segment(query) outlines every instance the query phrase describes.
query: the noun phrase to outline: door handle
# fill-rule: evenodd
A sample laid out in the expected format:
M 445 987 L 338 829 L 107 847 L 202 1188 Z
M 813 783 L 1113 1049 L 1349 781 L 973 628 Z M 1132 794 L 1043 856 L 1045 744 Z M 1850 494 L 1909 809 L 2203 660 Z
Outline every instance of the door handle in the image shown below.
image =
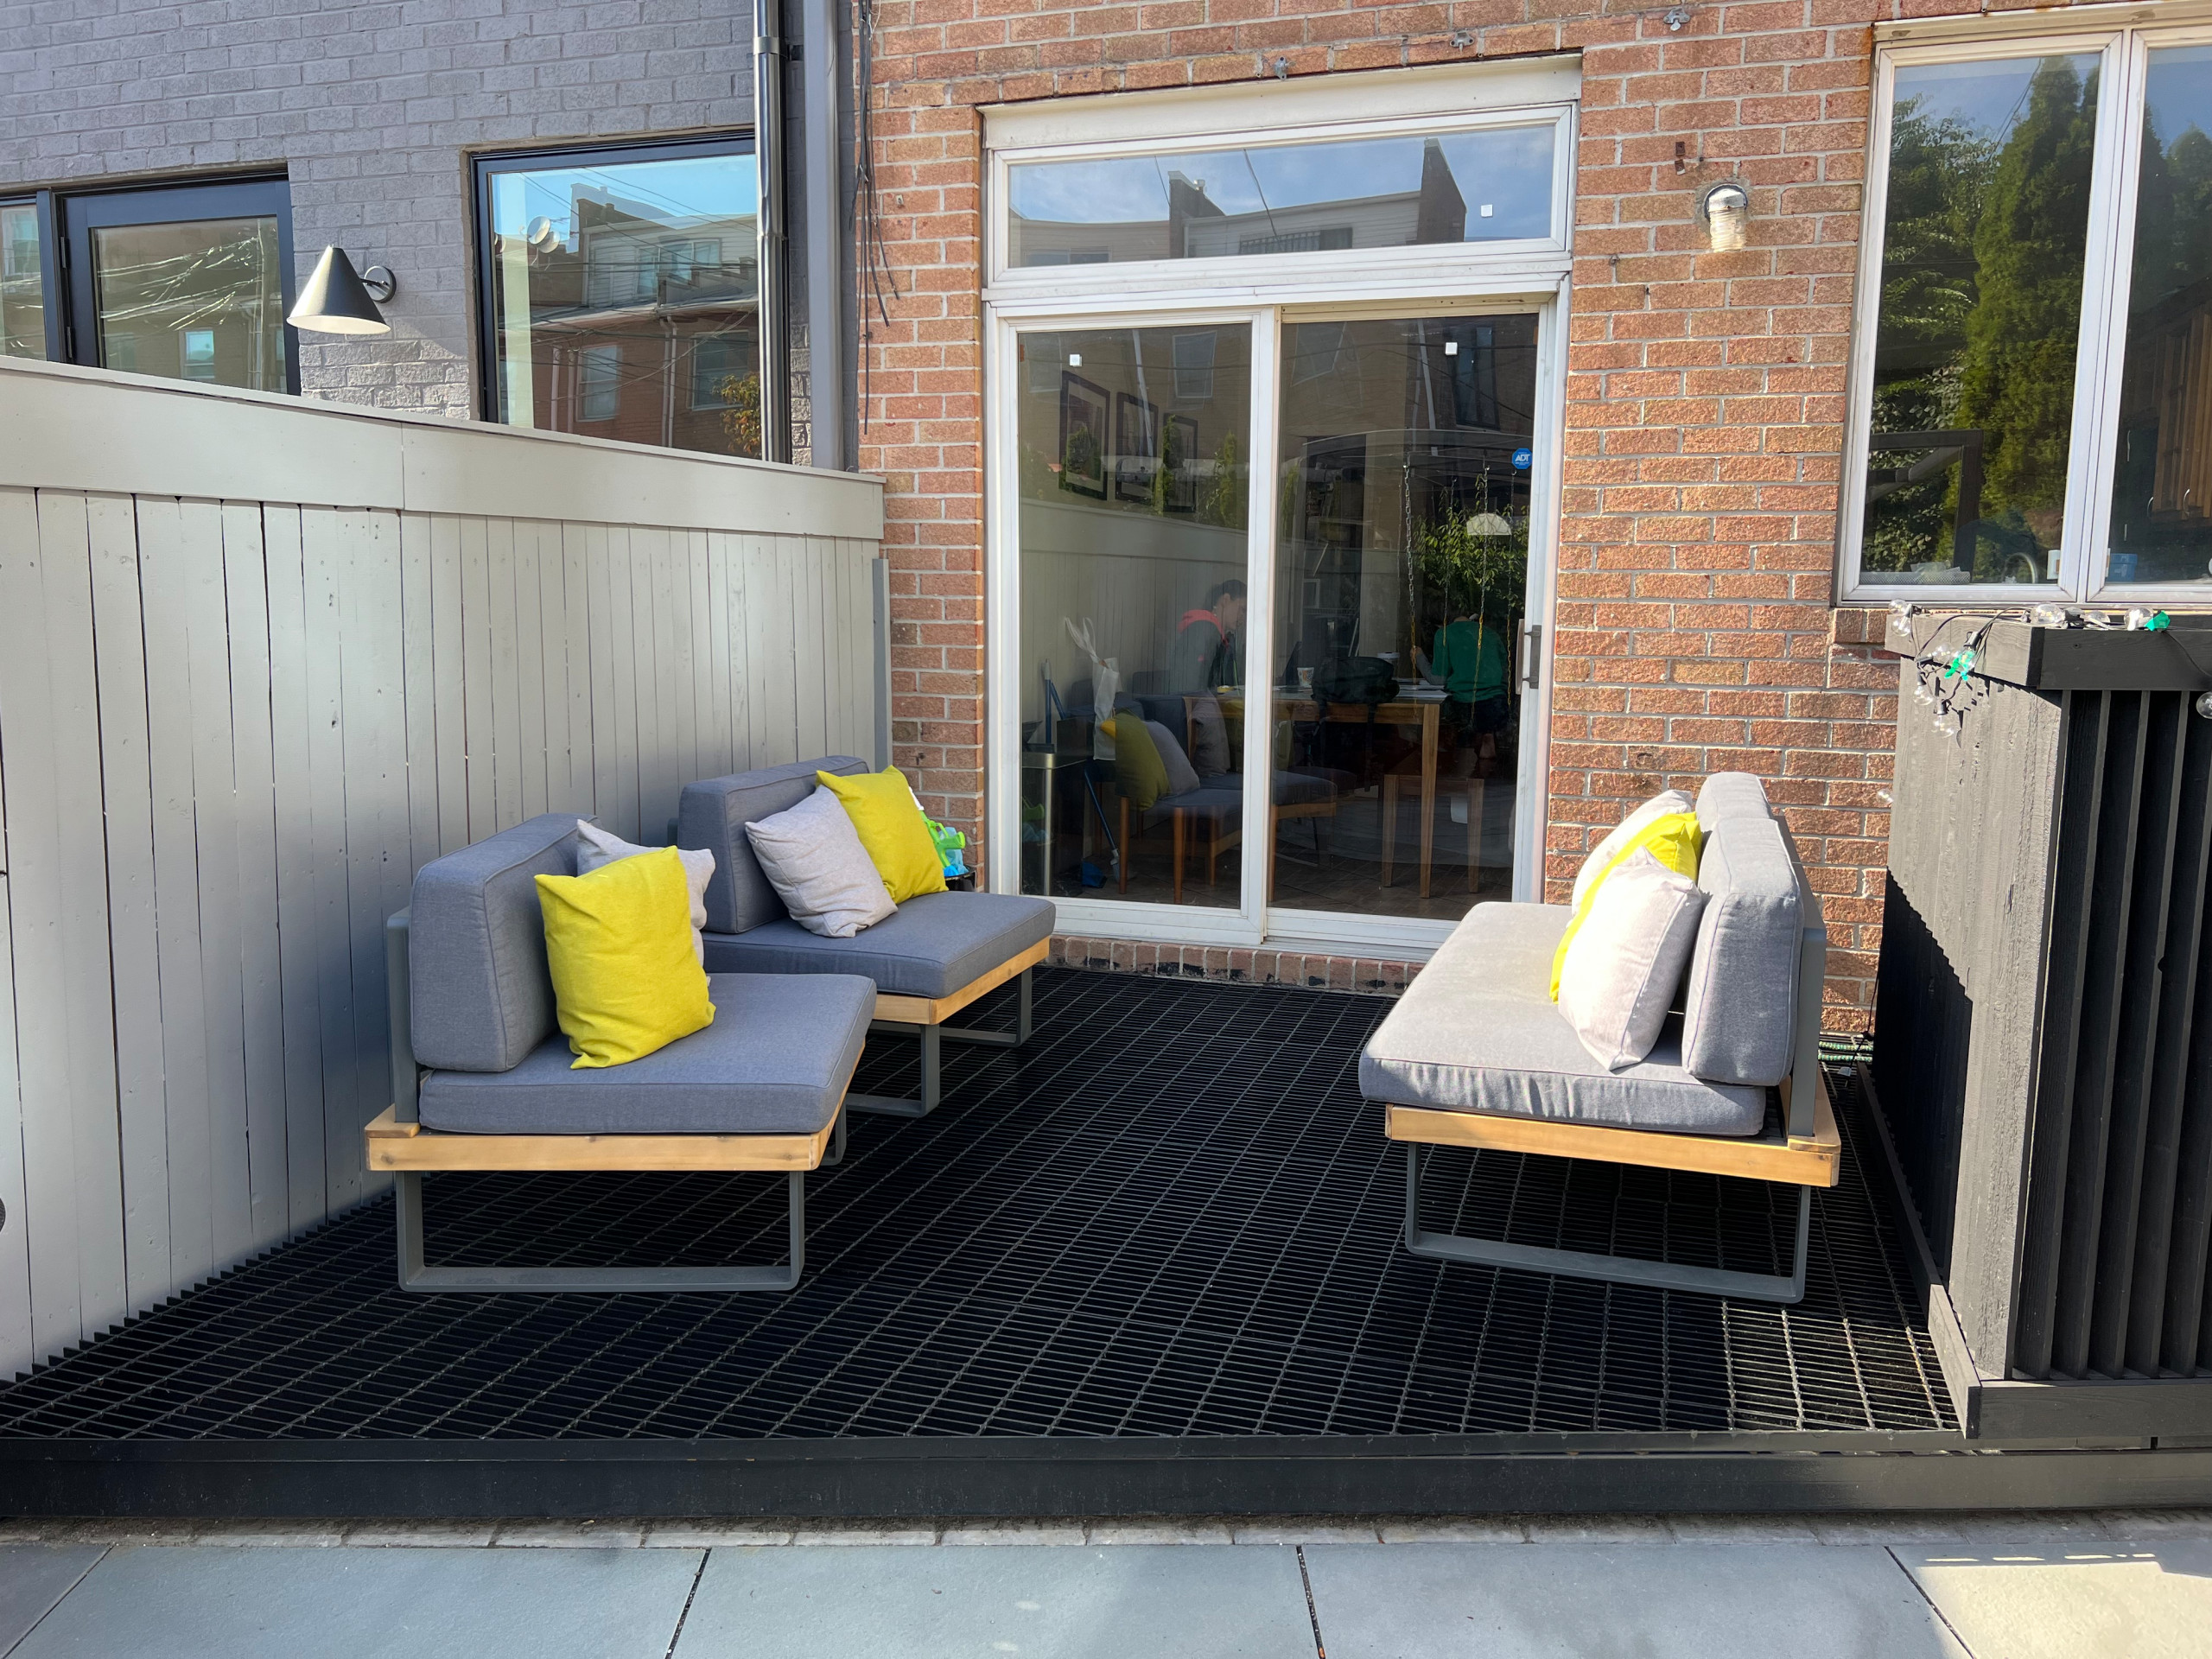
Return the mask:
M 1540 661 L 1542 631 L 1541 626 L 1532 622 L 1524 625 L 1522 634 L 1523 647 L 1522 670 L 1522 682 L 1524 689 L 1533 690 L 1540 688 Z

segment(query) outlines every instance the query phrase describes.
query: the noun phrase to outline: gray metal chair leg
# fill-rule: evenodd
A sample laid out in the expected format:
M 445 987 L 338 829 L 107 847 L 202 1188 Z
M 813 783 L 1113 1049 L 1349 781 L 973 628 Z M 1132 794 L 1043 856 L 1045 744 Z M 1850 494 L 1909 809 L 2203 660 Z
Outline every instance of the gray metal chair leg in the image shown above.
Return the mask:
M 941 1034 L 944 1041 L 987 1046 L 1015 1047 L 1027 1044 L 1032 1033 L 1033 1013 L 1032 970 L 1026 969 L 1017 976 L 1018 994 L 1018 1025 L 1014 1033 L 965 1028 L 943 1028 Z
M 849 1117 L 842 1104 L 841 1104 L 829 1150 L 817 1167 L 825 1168 L 833 1167 L 842 1163 L 846 1152 Z
M 424 1265 L 421 1173 L 405 1171 L 394 1177 L 399 1281 L 404 1289 L 416 1292 L 518 1292 L 563 1293 L 788 1291 L 797 1286 L 803 1272 L 804 1238 L 804 1171 L 787 1172 L 789 1262 L 782 1266 L 708 1267 L 460 1267 Z
M 1802 1186 L 1793 1265 L 1790 1275 L 1763 1274 L 1591 1253 L 1561 1250 L 1422 1230 L 1420 1223 L 1419 1205 L 1421 1147 L 1408 1142 L 1405 1241 L 1408 1252 L 1421 1256 L 1550 1274 L 1789 1304 L 1802 1300 L 1805 1284 L 1812 1189 Z
M 846 1110 L 907 1118 L 918 1118 L 929 1115 L 938 1106 L 940 1091 L 941 1028 L 934 1025 L 914 1027 L 892 1027 L 895 1029 L 914 1029 L 918 1033 L 920 1084 L 918 1098 L 905 1098 L 849 1093 L 846 1099 Z

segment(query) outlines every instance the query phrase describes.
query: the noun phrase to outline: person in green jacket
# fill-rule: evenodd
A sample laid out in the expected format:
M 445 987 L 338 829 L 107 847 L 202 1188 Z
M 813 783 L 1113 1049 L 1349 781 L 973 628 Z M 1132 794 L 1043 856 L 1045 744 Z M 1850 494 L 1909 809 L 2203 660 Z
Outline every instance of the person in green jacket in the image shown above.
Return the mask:
M 1502 730 L 1507 722 L 1508 661 L 1503 632 L 1493 620 L 1478 613 L 1452 620 L 1436 630 L 1431 652 L 1431 671 L 1443 683 L 1449 701 L 1467 709 L 1470 723 L 1478 735 L 1486 735 Z

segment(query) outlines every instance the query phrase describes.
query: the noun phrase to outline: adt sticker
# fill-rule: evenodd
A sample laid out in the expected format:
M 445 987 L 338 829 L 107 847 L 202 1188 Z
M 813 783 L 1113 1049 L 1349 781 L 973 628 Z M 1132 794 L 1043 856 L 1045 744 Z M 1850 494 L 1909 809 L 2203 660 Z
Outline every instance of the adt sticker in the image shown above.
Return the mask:
M 1511 456 L 1511 464 L 1516 470 L 1528 470 L 1532 463 L 1532 449 L 1523 447 L 1514 451 Z

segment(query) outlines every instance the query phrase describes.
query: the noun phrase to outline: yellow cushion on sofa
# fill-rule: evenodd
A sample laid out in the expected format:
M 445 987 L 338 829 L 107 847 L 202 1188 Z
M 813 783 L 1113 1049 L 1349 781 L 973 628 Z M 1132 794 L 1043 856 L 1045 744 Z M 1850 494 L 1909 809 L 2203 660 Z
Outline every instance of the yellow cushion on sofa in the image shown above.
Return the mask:
M 582 876 L 537 875 L 549 968 L 556 996 L 558 1022 L 576 1057 L 571 1069 L 612 1067 L 642 1058 L 711 1024 L 715 1017 L 706 976 L 695 953 L 690 919 L 690 888 L 677 849 L 666 848 L 623 859 Z
M 947 891 L 943 862 L 911 787 L 899 769 L 891 767 L 880 773 L 844 776 L 817 770 L 817 782 L 838 798 L 894 904 L 922 895 Z
M 1121 796 L 1139 810 L 1148 810 L 1171 790 L 1166 765 L 1142 717 L 1133 714 L 1116 716 L 1104 726 L 1115 740 L 1116 785 Z
M 1649 850 L 1662 867 L 1694 880 L 1698 873 L 1703 836 L 1694 812 L 1665 814 L 1650 821 L 1617 849 L 1594 881 L 1590 882 L 1556 948 L 1550 974 L 1549 994 L 1554 1002 L 1559 1001 L 1562 971 L 1569 948 L 1607 878 L 1639 849 Z

